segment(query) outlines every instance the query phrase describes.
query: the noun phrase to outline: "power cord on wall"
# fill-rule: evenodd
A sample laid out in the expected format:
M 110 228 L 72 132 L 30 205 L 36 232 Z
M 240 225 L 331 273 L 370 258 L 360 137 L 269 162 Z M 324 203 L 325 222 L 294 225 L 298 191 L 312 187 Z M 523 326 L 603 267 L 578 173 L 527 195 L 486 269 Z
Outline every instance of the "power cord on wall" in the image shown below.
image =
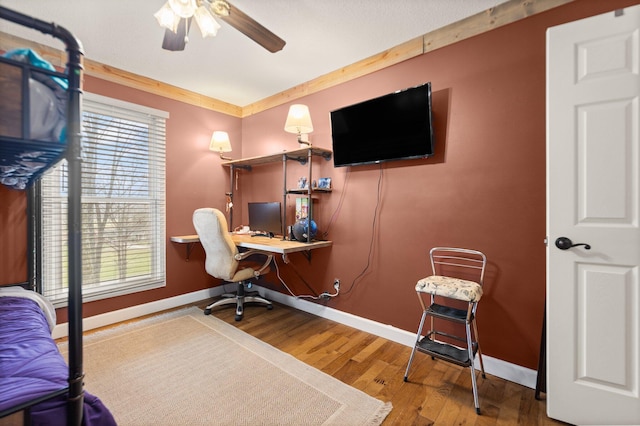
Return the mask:
M 352 291 L 356 283 L 370 268 L 374 245 L 375 230 L 379 212 L 382 188 L 383 168 L 380 164 L 379 173 L 379 177 L 377 185 L 377 197 L 371 229 L 371 235 L 366 265 L 359 275 L 355 277 L 350 286 L 343 294 L 347 294 Z M 275 267 L 277 277 L 281 283 L 291 296 L 298 298 L 306 298 L 314 300 L 327 300 L 336 297 L 340 294 L 340 280 L 336 278 L 334 284 L 335 293 L 324 292 L 319 295 L 313 294 L 307 294 L 295 295 L 280 275 L 280 270 L 276 258 L 274 258 L 273 263 Z M 334 221 L 342 206 L 350 171 L 346 175 L 345 182 L 339 203 L 331 218 L 327 229 L 323 234 L 323 239 L 327 236 L 329 227 Z M 313 292 L 312 288 L 292 265 L 294 271 L 310 291 Z
M 371 260 L 373 252 L 376 223 L 377 222 L 380 205 L 382 186 L 383 168 L 380 163 L 379 173 L 379 177 L 377 187 L 377 198 L 371 230 L 371 237 L 369 247 L 369 252 L 367 258 L 367 263 L 366 265 L 360 274 L 356 276 L 349 287 L 343 294 L 349 294 L 353 289 L 357 281 L 362 277 L 363 277 L 368 270 L 371 264 Z
M 291 290 L 287 285 L 280 275 L 280 272 L 278 264 L 275 257 L 273 262 L 275 266 L 276 270 L 276 274 L 278 278 L 290 295 L 296 298 L 307 298 L 315 300 L 327 300 L 334 297 L 338 296 L 340 289 L 340 282 L 337 278 L 334 283 L 335 293 L 331 294 L 326 292 L 324 292 L 319 295 L 308 294 L 298 295 L 294 294 Z M 312 291 L 310 287 L 306 281 L 300 277 L 307 287 Z M 297 272 L 294 267 L 294 271 Z
M 371 229 L 371 234 L 367 262 L 361 273 L 356 276 L 347 290 L 343 294 L 347 294 L 352 291 L 357 281 L 364 276 L 369 269 L 371 264 L 371 259 L 373 254 L 376 224 L 378 220 L 382 192 L 383 172 L 384 168 L 380 164 L 379 173 L 379 177 L 377 185 L 377 197 Z M 319 295 L 309 294 L 298 295 L 294 294 L 281 277 L 278 265 L 274 257 L 274 264 L 276 268 L 277 277 L 291 296 L 298 298 L 308 298 L 314 300 L 328 300 L 337 296 L 340 294 L 340 280 L 336 278 L 334 284 L 335 293 L 331 294 L 325 291 Z M 346 187 L 347 179 L 345 179 L 345 184 L 339 204 L 330 222 L 332 223 L 336 214 L 340 211 L 344 197 Z M 295 272 L 310 290 L 313 292 L 312 288 L 308 284 L 295 268 L 293 268 Z M 326 237 L 328 231 L 323 234 Z
M 346 172 L 345 179 L 338 205 L 337 206 L 329 221 L 325 230 L 322 234 L 322 239 L 327 239 L 331 225 L 333 224 L 338 214 L 342 207 L 345 197 L 348 182 L 351 172 L 349 167 Z

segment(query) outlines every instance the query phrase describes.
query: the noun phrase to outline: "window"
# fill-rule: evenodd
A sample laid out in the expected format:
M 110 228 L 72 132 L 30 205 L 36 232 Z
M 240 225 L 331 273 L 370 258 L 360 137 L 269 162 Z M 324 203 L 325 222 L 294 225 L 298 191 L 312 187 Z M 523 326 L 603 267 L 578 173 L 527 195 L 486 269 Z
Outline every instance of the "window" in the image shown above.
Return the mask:
M 90 301 L 165 286 L 165 123 L 168 113 L 95 95 L 88 94 L 83 97 L 82 184 L 82 275 L 83 301 Z M 67 163 L 65 159 L 42 179 L 41 190 L 40 248 L 42 255 L 41 283 L 44 293 L 57 307 L 66 305 L 68 287 L 67 210 Z

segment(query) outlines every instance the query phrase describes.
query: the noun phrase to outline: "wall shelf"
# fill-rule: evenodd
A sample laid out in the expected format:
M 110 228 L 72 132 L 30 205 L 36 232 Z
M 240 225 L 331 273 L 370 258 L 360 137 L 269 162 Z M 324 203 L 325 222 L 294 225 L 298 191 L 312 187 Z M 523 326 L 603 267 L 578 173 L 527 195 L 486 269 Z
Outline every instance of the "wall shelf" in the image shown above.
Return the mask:
M 286 213 L 287 197 L 288 194 L 295 194 L 306 195 L 310 200 L 313 193 L 326 193 L 331 192 L 331 188 L 301 188 L 287 189 L 287 163 L 291 160 L 296 161 L 303 165 L 307 164 L 308 171 L 307 182 L 312 182 L 312 169 L 313 157 L 320 157 L 328 161 L 332 158 L 332 151 L 323 148 L 313 147 L 309 147 L 267 155 L 252 157 L 222 162 L 222 166 L 230 168 L 230 190 L 227 194 L 231 200 L 229 227 L 233 231 L 233 199 L 235 183 L 235 169 L 242 169 L 251 171 L 253 167 L 280 162 L 283 164 L 283 198 L 282 221 L 282 231 L 283 239 L 286 238 L 287 217 Z M 313 203 L 309 202 L 308 218 L 313 219 Z M 308 238 L 307 242 L 312 241 Z
M 293 160 L 297 161 L 301 164 L 306 164 L 308 160 L 310 150 L 312 156 L 321 156 L 326 160 L 330 160 L 332 156 L 332 151 L 326 149 L 314 147 L 304 148 L 288 151 L 283 151 L 279 153 L 261 156 L 251 157 L 241 159 L 222 162 L 222 166 L 250 169 L 251 167 L 283 161 L 283 156 L 288 160 Z
M 289 189 L 287 192 L 290 194 L 308 194 L 308 189 L 306 188 L 302 189 L 297 188 L 293 189 Z M 312 188 L 312 192 L 314 193 L 318 192 L 319 193 L 327 193 L 332 191 L 332 189 L 328 188 Z

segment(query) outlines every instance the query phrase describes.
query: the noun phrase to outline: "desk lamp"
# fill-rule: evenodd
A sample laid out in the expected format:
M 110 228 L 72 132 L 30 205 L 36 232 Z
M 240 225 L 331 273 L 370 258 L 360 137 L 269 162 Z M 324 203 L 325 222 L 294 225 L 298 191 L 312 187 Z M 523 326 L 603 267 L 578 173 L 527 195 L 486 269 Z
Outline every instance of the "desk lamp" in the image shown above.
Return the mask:
M 222 160 L 231 160 L 231 158 L 224 156 L 223 153 L 232 151 L 229 138 L 228 133 L 223 131 L 214 131 L 212 135 L 210 144 L 209 149 L 219 153 Z
M 312 146 L 307 135 L 313 131 L 313 127 L 308 106 L 300 104 L 295 104 L 290 106 L 289 112 L 285 123 L 284 130 L 290 133 L 294 133 L 298 135 L 298 141 L 301 147 L 308 146 Z

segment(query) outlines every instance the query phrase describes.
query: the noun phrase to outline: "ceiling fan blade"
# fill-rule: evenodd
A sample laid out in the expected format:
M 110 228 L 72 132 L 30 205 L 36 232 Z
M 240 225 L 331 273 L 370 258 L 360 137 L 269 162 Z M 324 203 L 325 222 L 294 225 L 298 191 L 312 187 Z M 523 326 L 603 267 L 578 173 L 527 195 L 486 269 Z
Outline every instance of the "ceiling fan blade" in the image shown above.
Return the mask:
M 162 48 L 166 50 L 175 51 L 182 51 L 185 49 L 186 41 L 186 37 L 190 28 L 190 25 L 187 25 L 190 19 L 186 19 L 182 18 L 184 19 L 180 19 L 177 29 L 175 33 L 169 29 L 165 29 L 165 35 L 163 41 Z
M 250 17 L 236 7 L 229 3 L 229 12 L 228 16 L 220 16 L 220 18 L 272 53 L 279 51 L 285 46 L 286 42 Z

